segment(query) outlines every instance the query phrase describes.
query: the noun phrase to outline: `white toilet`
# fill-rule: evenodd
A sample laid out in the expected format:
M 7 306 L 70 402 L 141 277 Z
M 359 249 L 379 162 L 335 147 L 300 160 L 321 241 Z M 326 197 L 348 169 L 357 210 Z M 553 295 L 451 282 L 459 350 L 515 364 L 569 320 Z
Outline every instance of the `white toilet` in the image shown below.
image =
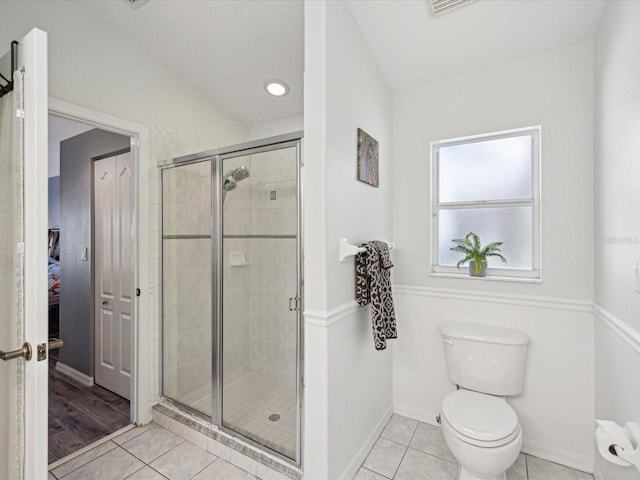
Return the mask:
M 517 460 L 522 444 L 522 434 L 516 413 L 506 401 L 505 396 L 522 393 L 526 350 L 530 338 L 520 330 L 457 322 L 444 322 L 440 326 L 449 380 L 460 388 L 446 395 L 442 402 L 441 421 L 445 441 L 459 464 L 456 480 L 505 480 L 507 469 Z

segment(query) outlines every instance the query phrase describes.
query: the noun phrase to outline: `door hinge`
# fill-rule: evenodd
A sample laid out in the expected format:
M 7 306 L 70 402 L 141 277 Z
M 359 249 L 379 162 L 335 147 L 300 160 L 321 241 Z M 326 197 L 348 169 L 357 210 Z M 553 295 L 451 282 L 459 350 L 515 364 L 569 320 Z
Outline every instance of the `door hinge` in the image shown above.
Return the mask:
M 136 295 L 138 298 L 139 296 L 140 298 L 141 292 L 140 288 L 136 288 Z
M 296 311 L 300 310 L 300 305 L 301 301 L 300 297 L 295 296 L 297 297 L 290 297 L 289 300 L 289 311 Z

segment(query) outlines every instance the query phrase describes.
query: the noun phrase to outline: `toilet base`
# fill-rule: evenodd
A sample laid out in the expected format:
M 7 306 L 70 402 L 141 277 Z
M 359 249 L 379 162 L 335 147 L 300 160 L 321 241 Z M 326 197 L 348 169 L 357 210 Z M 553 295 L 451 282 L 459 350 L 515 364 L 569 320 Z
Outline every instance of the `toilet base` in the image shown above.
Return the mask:
M 456 476 L 456 480 L 507 480 L 506 472 L 503 473 L 497 476 L 489 477 L 480 477 L 470 472 L 466 469 L 460 465 L 458 465 L 457 473 Z
M 454 435 L 453 430 L 446 418 L 442 416 L 442 425 L 445 442 L 458 462 L 458 471 L 455 480 L 506 480 L 506 472 L 517 460 L 522 444 L 522 431 L 519 430 L 517 436 L 507 444 L 497 447 L 482 447 L 468 443 Z

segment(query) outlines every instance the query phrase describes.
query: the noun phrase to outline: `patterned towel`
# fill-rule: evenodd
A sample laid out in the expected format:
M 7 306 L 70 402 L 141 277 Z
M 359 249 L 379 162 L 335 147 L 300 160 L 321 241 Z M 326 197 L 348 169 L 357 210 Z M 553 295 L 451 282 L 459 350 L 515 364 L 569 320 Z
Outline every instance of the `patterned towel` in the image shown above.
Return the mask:
M 376 350 L 382 350 L 386 348 L 386 339 L 397 338 L 396 322 L 390 278 L 390 270 L 393 265 L 391 261 L 387 244 L 379 241 L 373 241 L 363 245 L 366 251 L 362 253 L 358 253 L 355 260 L 356 276 L 356 300 L 360 306 L 372 303 L 372 320 L 374 343 Z

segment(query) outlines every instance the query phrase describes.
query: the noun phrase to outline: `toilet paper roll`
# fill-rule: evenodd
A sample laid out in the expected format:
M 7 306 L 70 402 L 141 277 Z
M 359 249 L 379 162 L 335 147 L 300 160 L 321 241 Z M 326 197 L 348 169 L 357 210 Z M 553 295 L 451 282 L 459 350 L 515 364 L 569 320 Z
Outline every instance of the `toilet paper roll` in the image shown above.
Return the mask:
M 633 445 L 626 433 L 624 429 L 613 422 L 607 422 L 604 424 L 599 421 L 599 425 L 596 429 L 595 433 L 595 437 L 598 450 L 601 456 L 612 463 L 623 466 L 628 466 L 630 463 L 617 456 L 614 447 L 617 446 L 629 452 L 634 449 Z

